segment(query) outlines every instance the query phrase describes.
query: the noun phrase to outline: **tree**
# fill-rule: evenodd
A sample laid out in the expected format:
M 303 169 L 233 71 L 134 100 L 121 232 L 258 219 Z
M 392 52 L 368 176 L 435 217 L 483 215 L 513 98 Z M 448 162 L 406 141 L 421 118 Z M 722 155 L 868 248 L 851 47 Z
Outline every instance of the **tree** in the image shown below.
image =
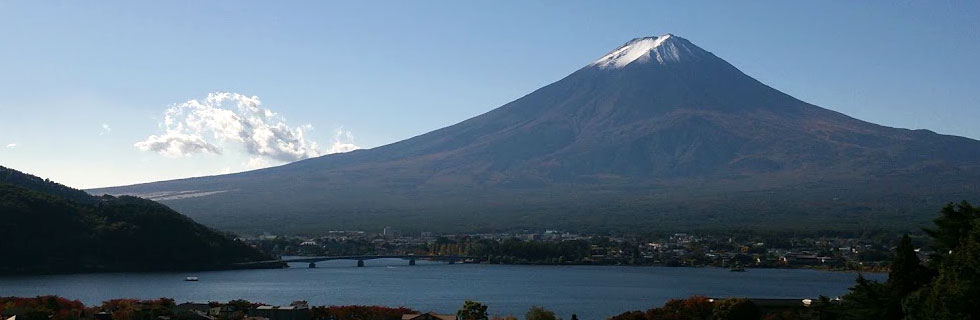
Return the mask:
M 536 306 L 532 306 L 526 314 L 525 316 L 525 320 L 560 320 L 556 316 L 554 312 L 541 307 Z
M 715 303 L 713 314 L 715 320 L 756 320 L 761 319 L 761 314 L 759 308 L 752 302 L 746 299 L 725 299 Z
M 848 293 L 842 299 L 842 310 L 847 319 L 897 319 L 894 315 L 889 315 L 889 294 L 884 285 L 876 281 L 868 280 L 859 274 L 855 285 L 850 288 Z
M 713 304 L 707 297 L 701 296 L 693 296 L 687 299 L 677 300 L 671 300 L 665 303 L 663 307 L 648 310 L 645 315 L 646 319 L 657 320 L 710 320 L 713 316 Z
M 572 314 L 570 320 L 578 320 L 577 314 Z
M 470 300 L 466 300 L 462 308 L 458 310 L 457 317 L 461 320 L 488 320 L 487 311 L 488 307 L 479 302 L 474 301 Z
M 940 217 L 933 220 L 936 227 L 935 229 L 924 229 L 925 232 L 932 237 L 934 242 L 933 247 L 936 252 L 936 256 L 932 258 L 935 262 L 940 263 L 943 257 L 959 246 L 961 241 L 967 238 L 970 232 L 977 224 L 980 217 L 980 208 L 973 207 L 970 203 L 964 201 L 956 205 L 949 203 L 942 209 Z
M 951 246 L 949 253 L 943 257 L 938 269 L 938 274 L 934 281 L 921 291 L 910 296 L 903 305 L 903 311 L 912 319 L 980 319 L 980 287 L 980 219 L 974 219 L 972 231 L 964 238 L 958 241 L 959 245 Z
M 418 313 L 420 312 L 404 307 L 396 308 L 392 308 L 376 306 L 322 306 L 312 308 L 312 319 L 319 320 L 388 320 L 401 319 L 402 315 L 410 313 Z
M 965 201 L 956 205 L 950 204 L 943 208 L 940 216 L 934 220 L 936 228 L 924 230 L 933 238 L 933 247 L 936 251 L 929 266 L 923 266 L 915 254 L 909 236 L 903 237 L 896 250 L 888 281 L 884 284 L 867 280 L 859 276 L 856 284 L 842 299 L 840 315 L 844 319 L 980 319 L 980 265 L 980 210 Z
M 253 303 L 247 300 L 241 299 L 237 299 L 233 300 L 230 300 L 226 305 L 234 308 L 235 311 L 246 311 L 261 304 L 258 303 Z
M 639 311 L 630 311 L 609 318 L 609 320 L 647 320 L 647 318 L 644 313 L 645 312 Z
M 931 276 L 931 272 L 921 264 L 921 262 L 916 253 L 908 235 L 904 235 L 901 239 L 890 267 L 887 284 L 892 293 L 898 297 L 904 297 L 917 290 L 929 282 Z
M 820 295 L 817 300 L 812 302 L 809 309 L 810 318 L 818 320 L 835 320 L 839 319 L 839 311 L 836 307 L 827 296 Z

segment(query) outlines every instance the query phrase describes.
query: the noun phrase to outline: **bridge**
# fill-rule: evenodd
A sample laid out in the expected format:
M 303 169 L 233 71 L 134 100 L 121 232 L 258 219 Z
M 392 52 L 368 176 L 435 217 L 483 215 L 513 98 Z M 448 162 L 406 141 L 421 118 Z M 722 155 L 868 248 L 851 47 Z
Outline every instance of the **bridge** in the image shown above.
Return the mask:
M 450 265 L 460 261 L 464 261 L 470 259 L 478 261 L 480 257 L 473 256 L 441 255 L 357 255 L 355 256 L 330 256 L 308 257 L 301 257 L 279 260 L 285 263 L 309 263 L 309 268 L 316 268 L 316 263 L 319 262 L 335 260 L 357 260 L 357 267 L 364 267 L 364 261 L 366 260 L 391 258 L 408 260 L 410 265 L 415 265 L 416 259 L 443 261 L 447 261 Z

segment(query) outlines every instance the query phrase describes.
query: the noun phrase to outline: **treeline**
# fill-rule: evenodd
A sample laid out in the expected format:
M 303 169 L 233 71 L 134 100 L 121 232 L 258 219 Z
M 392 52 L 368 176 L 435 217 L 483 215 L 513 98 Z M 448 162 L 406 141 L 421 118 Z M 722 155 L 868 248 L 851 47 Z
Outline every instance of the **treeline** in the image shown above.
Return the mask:
M 41 296 L 33 298 L 0 297 L 0 314 L 17 316 L 17 320 L 82 320 L 111 318 L 113 320 L 200 320 L 204 319 L 223 320 L 240 320 L 259 316 L 252 314 L 255 308 L 267 304 L 238 299 L 225 302 L 210 302 L 205 305 L 206 309 L 202 310 L 197 304 L 186 308 L 184 304 L 177 305 L 173 299 L 163 298 L 150 300 L 128 299 L 115 299 L 103 302 L 101 305 L 88 307 L 79 301 L 53 296 Z M 401 320 L 405 314 L 418 314 L 421 312 L 405 307 L 366 306 L 362 305 L 336 306 L 316 306 L 309 308 L 307 301 L 295 301 L 289 305 L 299 308 L 292 309 L 288 318 L 298 320 Z M 458 320 L 516 320 L 516 316 L 489 316 L 488 306 L 476 301 L 465 301 L 456 314 Z M 542 307 L 532 306 L 525 315 L 524 320 L 561 320 L 555 313 Z M 576 315 L 572 314 L 569 320 L 579 320 Z
M 890 269 L 888 280 L 883 283 L 866 279 L 859 275 L 855 285 L 837 301 L 822 296 L 815 300 L 807 307 L 781 308 L 776 310 L 765 310 L 746 299 L 731 299 L 716 301 L 698 296 L 687 299 L 669 301 L 664 306 L 643 311 L 626 312 L 610 320 L 756 320 L 760 319 L 777 320 L 801 319 L 806 320 L 859 320 L 926 319 L 949 320 L 980 319 L 980 209 L 966 202 L 955 205 L 951 204 L 942 209 L 941 215 L 934 220 L 935 228 L 924 230 L 932 240 L 931 246 L 936 253 L 926 262 L 921 261 L 909 236 L 903 236 L 898 243 Z
M 932 240 L 932 246 L 935 252 L 925 264 L 920 260 L 908 236 L 903 237 L 897 248 L 888 279 L 884 284 L 859 277 L 858 281 L 842 299 L 841 306 L 830 310 L 830 319 L 980 319 L 980 209 L 966 202 L 955 205 L 951 204 L 943 208 L 940 216 L 934 220 L 935 228 L 925 230 Z
M 160 317 L 169 317 L 184 320 L 199 319 L 187 315 L 183 317 L 177 317 L 176 307 L 174 300 L 165 298 L 153 300 L 123 299 L 116 299 L 103 302 L 100 306 L 87 307 L 81 302 L 77 300 L 70 300 L 55 296 L 41 296 L 32 298 L 8 297 L 0 297 L 0 314 L 14 314 L 18 320 L 65 320 L 94 319 L 99 312 L 111 313 L 114 320 L 154 320 Z
M 703 296 L 696 296 L 686 299 L 667 301 L 664 306 L 643 311 L 631 311 L 609 318 L 609 320 L 760 320 L 764 315 L 761 309 L 751 301 L 744 299 L 728 299 L 716 301 Z M 808 319 L 807 309 L 800 309 L 801 312 L 793 311 L 779 311 L 766 314 L 766 319 L 779 319 L 785 316 L 792 316 L 787 319 Z
M 314 307 L 311 309 L 312 319 L 317 320 L 400 320 L 404 314 L 417 313 L 417 311 L 404 307 L 397 307 L 397 308 L 377 306 L 363 306 L 355 305 L 353 306 L 328 306 Z
M 0 297 L 0 314 L 15 314 L 18 320 L 63 320 L 102 319 L 96 315 L 101 313 L 110 315 L 112 320 L 158 320 L 163 319 L 188 320 L 214 319 L 219 320 L 238 320 L 246 318 L 250 310 L 265 304 L 241 300 L 233 300 L 226 303 L 209 302 L 208 307 L 220 308 L 224 311 L 207 318 L 200 311 L 181 310 L 173 299 L 165 298 L 150 300 L 128 299 L 116 299 L 105 301 L 101 305 L 88 307 L 79 301 L 53 296 L 41 296 L 33 298 Z M 306 317 L 299 317 L 295 319 L 328 320 L 400 320 L 403 314 L 418 312 L 404 307 L 393 308 L 378 306 L 322 306 L 306 309 Z M 304 300 L 295 302 L 306 305 Z
M 66 199 L 74 202 L 90 204 L 97 202 L 97 199 L 83 191 L 66 186 L 32 175 L 23 173 L 19 171 L 0 166 L 0 183 L 4 183 L 19 186 L 23 188 L 33 190 L 56 197 Z
M 268 260 L 272 258 L 230 236 L 214 231 L 156 202 L 134 197 L 90 196 L 79 191 L 0 166 L 0 233 L 3 237 L 0 246 L 4 259 L 0 266 L 0 274 L 19 273 L 53 273 L 99 271 L 138 271 L 212 269 L 226 268 L 235 263 Z

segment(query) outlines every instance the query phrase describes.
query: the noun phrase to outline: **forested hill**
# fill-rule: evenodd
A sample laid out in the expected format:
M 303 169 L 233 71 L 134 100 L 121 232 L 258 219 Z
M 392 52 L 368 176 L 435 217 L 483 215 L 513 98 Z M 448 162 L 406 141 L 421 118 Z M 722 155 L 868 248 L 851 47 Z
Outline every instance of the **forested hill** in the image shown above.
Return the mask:
M 89 204 L 97 202 L 97 199 L 83 191 L 53 182 L 49 180 L 8 168 L 0 166 L 0 183 L 10 184 L 76 202 Z
M 0 264 L 0 274 L 23 273 L 58 273 L 67 272 L 193 270 L 229 268 L 233 263 L 269 260 L 268 256 L 226 235 L 214 231 L 159 203 L 134 197 L 94 197 L 75 189 L 11 169 L 0 166 L 0 237 L 0 249 L 4 263 Z

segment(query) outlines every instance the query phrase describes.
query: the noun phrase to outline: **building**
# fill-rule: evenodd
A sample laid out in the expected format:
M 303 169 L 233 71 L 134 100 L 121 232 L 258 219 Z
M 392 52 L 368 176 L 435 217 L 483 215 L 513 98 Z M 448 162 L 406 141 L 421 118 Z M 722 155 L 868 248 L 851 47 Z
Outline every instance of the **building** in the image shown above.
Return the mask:
M 208 315 L 209 316 L 220 319 L 238 319 L 244 317 L 244 312 L 231 305 L 223 305 L 221 306 L 213 307 L 209 310 Z
M 457 320 L 457 315 L 438 314 L 431 312 L 426 313 L 416 314 L 405 314 L 402 316 L 402 320 Z
M 250 310 L 247 315 L 250 317 L 257 317 L 266 318 L 270 320 L 311 320 L 312 314 L 308 307 L 300 305 L 292 305 L 288 306 L 259 306 Z
M 389 239 L 396 238 L 400 237 L 400 231 L 392 228 L 393 227 L 385 227 L 383 230 L 382 236 L 385 238 Z
M 200 320 L 213 320 L 216 318 L 209 315 L 211 313 L 212 309 L 209 304 L 203 303 L 199 303 L 185 302 L 187 303 L 182 303 L 176 306 L 177 313 L 182 317 L 185 318 Z
M 178 312 L 188 312 L 195 311 L 207 314 L 210 311 L 211 307 L 208 303 L 200 303 L 186 302 L 176 305 Z

